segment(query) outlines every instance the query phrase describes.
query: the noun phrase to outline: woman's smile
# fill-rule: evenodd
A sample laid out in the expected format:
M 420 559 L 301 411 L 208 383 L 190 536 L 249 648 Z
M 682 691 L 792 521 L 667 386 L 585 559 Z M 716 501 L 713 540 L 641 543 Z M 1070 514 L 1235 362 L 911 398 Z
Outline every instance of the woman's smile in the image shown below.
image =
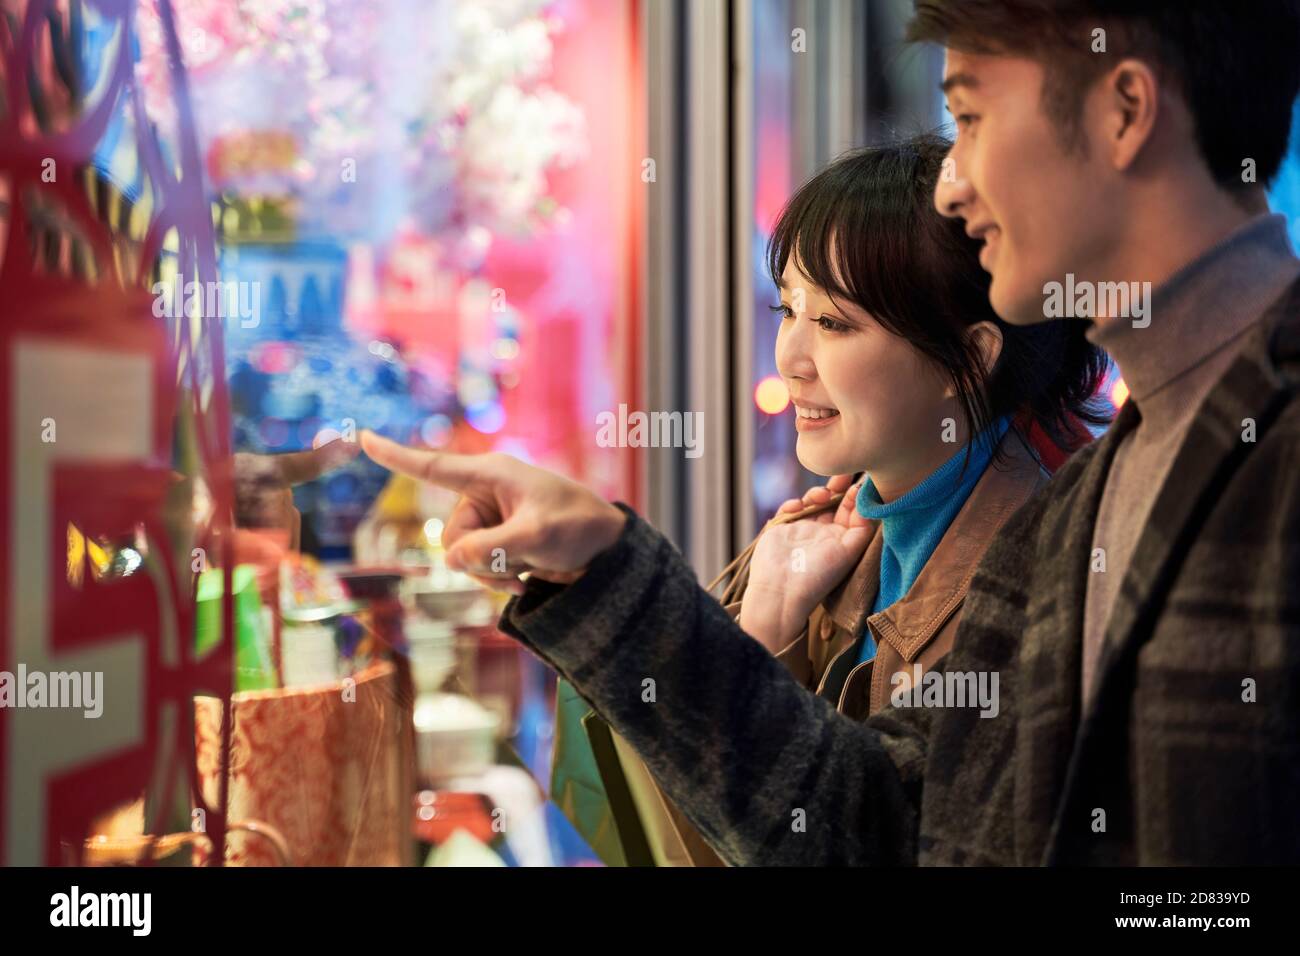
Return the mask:
M 822 429 L 830 426 L 836 422 L 840 415 L 839 411 L 833 408 L 795 403 L 796 418 L 795 420 L 796 430 L 802 432 Z

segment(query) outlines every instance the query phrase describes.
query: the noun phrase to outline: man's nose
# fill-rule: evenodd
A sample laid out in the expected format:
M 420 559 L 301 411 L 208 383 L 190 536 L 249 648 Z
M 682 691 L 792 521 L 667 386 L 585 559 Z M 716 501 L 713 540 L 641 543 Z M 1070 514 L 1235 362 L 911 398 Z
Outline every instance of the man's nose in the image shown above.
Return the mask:
M 934 194 L 934 202 L 936 210 L 945 217 L 956 218 L 964 217 L 974 197 L 974 190 L 969 181 L 960 171 L 954 158 L 950 155 L 943 161 Z

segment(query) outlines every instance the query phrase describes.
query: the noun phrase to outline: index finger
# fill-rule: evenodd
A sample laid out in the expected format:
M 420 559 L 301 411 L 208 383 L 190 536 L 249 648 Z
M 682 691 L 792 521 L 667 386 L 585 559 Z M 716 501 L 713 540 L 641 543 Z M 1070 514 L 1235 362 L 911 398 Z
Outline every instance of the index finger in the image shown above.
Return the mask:
M 411 449 L 367 430 L 361 434 L 361 444 L 368 456 L 384 467 L 455 491 L 466 492 L 485 481 L 484 467 L 479 457 L 439 451 Z

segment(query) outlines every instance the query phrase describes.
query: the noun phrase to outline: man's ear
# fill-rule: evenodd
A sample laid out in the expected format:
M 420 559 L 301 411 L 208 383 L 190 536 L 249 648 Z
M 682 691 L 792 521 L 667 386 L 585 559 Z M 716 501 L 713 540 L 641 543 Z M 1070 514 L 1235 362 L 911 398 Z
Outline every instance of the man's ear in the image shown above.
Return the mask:
M 1099 110 L 1105 153 L 1116 170 L 1125 170 L 1132 166 L 1144 147 L 1151 139 L 1159 115 L 1161 83 L 1149 64 L 1139 59 L 1126 58 L 1104 75 L 1100 83 L 1096 106 Z
M 968 328 L 966 333 L 970 342 L 975 345 L 980 357 L 982 378 L 987 379 L 995 366 L 1003 348 L 1004 340 L 1001 328 L 992 321 L 985 320 L 976 323 Z

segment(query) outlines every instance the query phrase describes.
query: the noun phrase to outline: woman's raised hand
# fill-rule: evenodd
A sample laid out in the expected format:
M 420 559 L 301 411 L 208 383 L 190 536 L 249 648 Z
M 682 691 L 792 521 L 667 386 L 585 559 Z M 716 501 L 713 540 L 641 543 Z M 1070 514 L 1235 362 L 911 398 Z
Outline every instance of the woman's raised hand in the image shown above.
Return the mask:
M 846 491 L 838 509 L 783 523 L 769 523 L 758 538 L 750 563 L 748 582 L 742 600 L 739 626 L 774 653 L 784 648 L 802 631 L 812 610 L 846 577 L 861 558 L 870 537 L 867 521 L 857 514 L 854 504 L 858 487 L 850 474 L 832 477 L 827 486 L 813 488 L 800 499 L 791 499 L 778 508 L 778 515 L 796 513 L 809 506 L 824 503 L 841 490 Z
M 807 491 L 802 498 L 794 498 L 786 500 L 778 509 L 777 514 L 796 513 L 808 507 L 828 501 L 834 494 L 845 493 L 833 517 L 834 521 L 848 527 L 856 510 L 855 505 L 857 492 L 861 483 L 851 474 L 843 474 L 830 477 L 825 486 L 815 486 Z

